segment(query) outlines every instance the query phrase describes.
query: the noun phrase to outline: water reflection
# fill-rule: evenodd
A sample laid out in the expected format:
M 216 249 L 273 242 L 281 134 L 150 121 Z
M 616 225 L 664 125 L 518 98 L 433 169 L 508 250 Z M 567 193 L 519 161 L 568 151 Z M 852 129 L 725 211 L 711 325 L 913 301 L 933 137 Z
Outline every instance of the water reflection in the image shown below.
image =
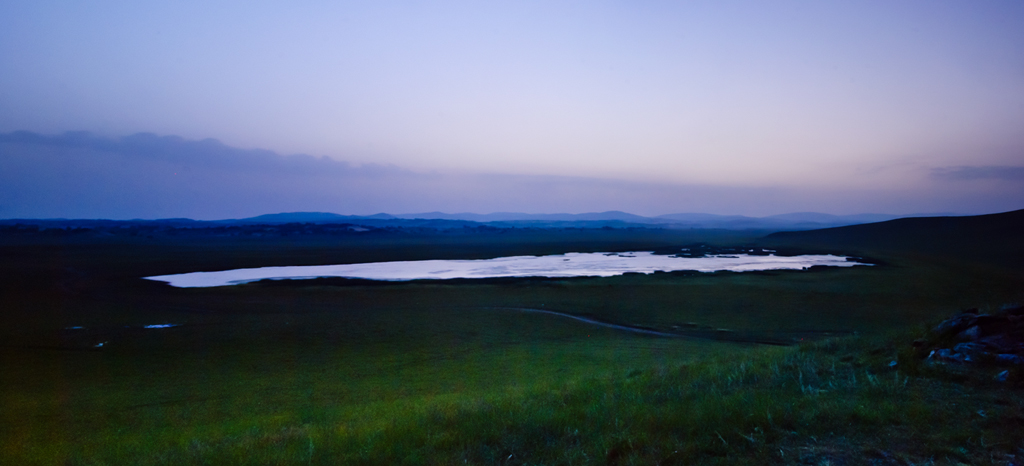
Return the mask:
M 439 260 L 405 261 L 313 266 L 266 267 L 145 277 L 147 279 L 166 282 L 176 287 L 207 287 L 233 285 L 268 279 L 298 279 L 324 277 L 337 277 L 397 281 L 432 279 L 516 277 L 541 277 L 614 276 L 629 272 L 646 273 L 690 270 L 702 272 L 800 269 L 816 266 L 849 267 L 862 264 L 837 255 L 810 255 L 788 256 L 736 254 L 696 257 L 684 257 L 654 254 L 650 252 L 630 252 L 626 253 L 573 253 L 545 256 L 517 256 L 480 260 Z

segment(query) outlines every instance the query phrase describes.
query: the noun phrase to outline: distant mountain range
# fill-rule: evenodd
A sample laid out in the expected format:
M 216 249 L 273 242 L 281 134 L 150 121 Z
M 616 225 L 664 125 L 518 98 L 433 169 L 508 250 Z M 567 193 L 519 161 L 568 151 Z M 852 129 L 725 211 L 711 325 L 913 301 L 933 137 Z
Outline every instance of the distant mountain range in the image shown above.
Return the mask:
M 944 216 L 953 215 L 944 213 L 919 214 L 902 216 L 881 214 L 834 215 L 814 212 L 791 213 L 764 217 L 752 217 L 736 215 L 720 215 L 701 213 L 683 213 L 646 217 L 619 211 L 575 214 L 535 214 L 504 212 L 486 214 L 433 212 L 391 215 L 386 213 L 364 216 L 356 216 L 319 212 L 299 212 L 270 214 L 230 221 L 241 223 L 333 223 L 341 222 L 354 223 L 370 221 L 378 222 L 392 220 L 439 220 L 457 222 L 473 222 L 499 227 L 603 227 L 658 226 L 668 228 L 700 228 L 737 230 L 746 229 L 787 230 L 806 230 L 878 222 L 907 217 Z
M 36 225 L 42 228 L 79 228 L 112 227 L 122 224 L 137 224 L 170 227 L 198 228 L 216 226 L 301 223 L 361 225 L 374 228 L 388 227 L 445 229 L 471 227 L 518 228 L 658 228 L 691 229 L 758 230 L 766 232 L 810 230 L 888 221 L 899 218 L 953 216 L 942 213 L 907 215 L 864 214 L 840 216 L 813 212 L 794 213 L 762 217 L 697 213 L 683 213 L 646 217 L 619 211 L 608 212 L 573 214 L 534 214 L 503 212 L 486 214 L 433 212 L 395 215 L 384 213 L 363 216 L 318 212 L 298 212 L 267 214 L 249 218 L 203 221 L 181 218 L 119 221 L 96 219 L 1 219 L 0 225 Z

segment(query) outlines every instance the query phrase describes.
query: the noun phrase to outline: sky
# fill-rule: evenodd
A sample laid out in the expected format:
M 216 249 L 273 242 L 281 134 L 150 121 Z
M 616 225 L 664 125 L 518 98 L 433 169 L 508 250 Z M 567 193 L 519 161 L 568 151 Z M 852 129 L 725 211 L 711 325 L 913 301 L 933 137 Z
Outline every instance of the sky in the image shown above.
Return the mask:
M 803 210 L 838 214 L 950 212 L 975 215 L 1024 208 L 1024 26 L 1024 3 L 1017 1 L 710 2 L 612 1 L 422 2 L 71 1 L 0 1 L 0 218 L 235 218 L 284 211 L 325 211 L 345 214 L 512 211 L 542 213 L 620 210 L 643 215 L 695 212 L 764 216 Z

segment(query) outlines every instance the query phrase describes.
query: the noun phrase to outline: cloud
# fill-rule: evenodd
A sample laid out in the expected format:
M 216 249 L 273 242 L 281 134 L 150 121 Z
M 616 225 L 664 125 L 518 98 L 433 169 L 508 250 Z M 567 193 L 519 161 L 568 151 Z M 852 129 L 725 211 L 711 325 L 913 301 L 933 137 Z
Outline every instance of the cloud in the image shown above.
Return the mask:
M 189 141 L 177 136 L 160 136 L 149 133 L 140 133 L 116 139 L 99 137 L 88 132 L 68 132 L 54 137 L 23 131 L 0 134 L 0 144 L 9 144 L 37 148 L 48 148 L 70 158 L 82 153 L 89 153 L 88 157 L 101 157 L 97 154 L 116 155 L 137 162 L 145 161 L 160 162 L 186 169 L 208 169 L 238 172 L 302 175 L 320 175 L 365 176 L 401 172 L 399 168 L 389 165 L 367 164 L 356 166 L 326 157 L 316 157 L 303 154 L 283 156 L 268 150 L 255 149 L 249 150 L 230 147 L 215 139 Z
M 882 189 L 847 190 L 788 186 L 734 186 L 658 183 L 570 176 L 455 173 L 423 173 L 385 165 L 355 165 L 325 157 L 282 155 L 270 151 L 232 148 L 214 140 L 192 141 L 178 137 L 141 134 L 119 138 L 105 138 L 87 133 L 68 133 L 52 136 L 17 131 L 0 135 L 0 218 L 104 218 L 117 219 L 186 217 L 198 219 L 240 218 L 275 212 L 320 211 L 344 214 L 407 213 L 436 211 L 488 213 L 492 212 L 575 213 L 617 210 L 643 215 L 695 212 L 760 216 L 803 211 L 820 211 L 834 214 L 944 212 L 983 213 L 1017 209 L 1024 205 L 1024 183 L 1009 183 L 1010 188 L 955 189 L 938 182 L 931 191 Z
M 948 181 L 956 181 L 986 179 L 1010 181 L 1024 181 L 1024 166 L 956 166 L 952 167 L 943 167 L 932 169 L 931 176 L 936 179 Z
M 0 217 L 156 218 L 167 217 L 220 218 L 301 208 L 328 210 L 357 208 L 359 187 L 370 184 L 389 185 L 393 179 L 412 176 L 410 172 L 392 166 L 374 165 L 354 165 L 324 157 L 301 155 L 282 156 L 266 150 L 248 150 L 228 147 L 215 140 L 189 141 L 178 137 L 141 134 L 120 138 L 104 138 L 81 132 L 50 136 L 24 132 L 0 134 Z

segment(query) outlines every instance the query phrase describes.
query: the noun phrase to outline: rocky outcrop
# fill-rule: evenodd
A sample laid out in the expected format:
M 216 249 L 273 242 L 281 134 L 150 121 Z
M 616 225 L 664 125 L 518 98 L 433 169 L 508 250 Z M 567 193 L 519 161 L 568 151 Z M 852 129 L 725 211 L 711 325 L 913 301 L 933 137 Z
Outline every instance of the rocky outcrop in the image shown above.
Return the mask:
M 992 314 L 980 314 L 977 309 L 968 310 L 945 321 L 934 328 L 927 339 L 914 341 L 919 354 L 925 357 L 927 361 L 935 363 L 991 364 L 1015 366 L 1024 366 L 1024 307 L 1014 307 Z

